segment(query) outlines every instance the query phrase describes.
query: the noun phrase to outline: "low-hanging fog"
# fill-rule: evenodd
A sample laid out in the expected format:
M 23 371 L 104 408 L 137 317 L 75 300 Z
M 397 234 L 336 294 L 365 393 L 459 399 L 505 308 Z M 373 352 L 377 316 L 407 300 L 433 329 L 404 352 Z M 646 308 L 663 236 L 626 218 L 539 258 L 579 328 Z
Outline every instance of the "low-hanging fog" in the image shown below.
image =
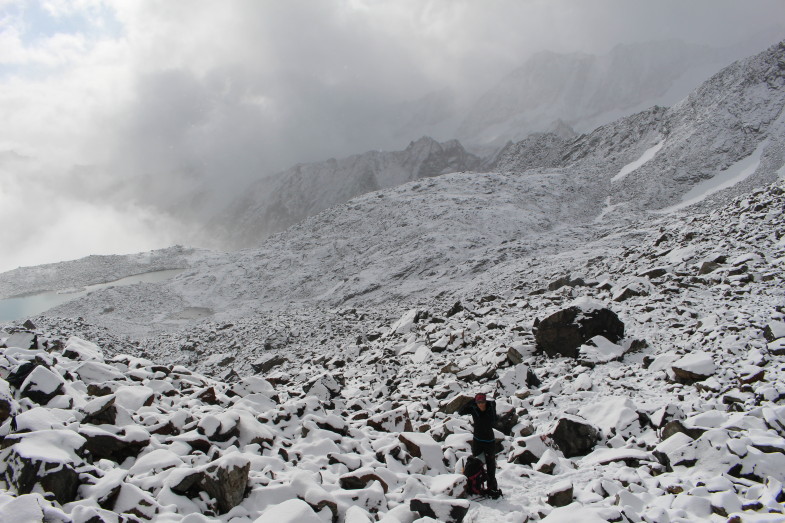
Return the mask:
M 175 244 L 218 245 L 217 239 L 199 238 L 199 224 L 240 193 L 248 183 L 300 162 L 309 162 L 376 149 L 396 149 L 419 137 L 406 134 L 416 127 L 408 119 L 416 102 L 430 95 L 442 112 L 436 139 L 447 139 L 477 98 L 533 54 L 545 50 L 603 54 L 618 44 L 674 39 L 724 49 L 755 53 L 785 34 L 785 4 L 780 0 L 745 2 L 719 0 L 642 2 L 557 0 L 428 0 L 261 1 L 251 0 L 164 2 L 141 0 L 0 0 L 0 199 L 0 271 L 96 254 L 136 252 Z

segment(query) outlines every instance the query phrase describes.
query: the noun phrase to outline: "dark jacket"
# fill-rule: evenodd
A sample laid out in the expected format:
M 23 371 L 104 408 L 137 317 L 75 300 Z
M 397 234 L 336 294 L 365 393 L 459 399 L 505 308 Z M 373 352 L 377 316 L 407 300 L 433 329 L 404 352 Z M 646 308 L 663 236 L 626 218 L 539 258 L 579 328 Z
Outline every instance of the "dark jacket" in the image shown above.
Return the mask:
M 475 440 L 486 443 L 495 441 L 493 427 L 497 420 L 496 408 L 495 401 L 488 401 L 487 406 L 485 411 L 481 411 L 473 399 L 457 412 L 461 415 L 471 415 L 473 419 L 473 435 Z

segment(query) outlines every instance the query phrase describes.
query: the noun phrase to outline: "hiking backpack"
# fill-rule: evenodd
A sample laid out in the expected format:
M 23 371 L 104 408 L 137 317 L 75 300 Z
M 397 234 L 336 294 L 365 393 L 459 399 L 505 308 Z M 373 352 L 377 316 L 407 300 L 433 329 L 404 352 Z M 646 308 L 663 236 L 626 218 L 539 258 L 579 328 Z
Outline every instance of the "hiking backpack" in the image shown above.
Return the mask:
M 484 462 L 480 459 L 474 456 L 467 457 L 467 460 L 463 472 L 467 479 L 466 493 L 469 495 L 477 495 L 482 494 L 485 490 L 485 484 L 487 480 L 487 475 Z

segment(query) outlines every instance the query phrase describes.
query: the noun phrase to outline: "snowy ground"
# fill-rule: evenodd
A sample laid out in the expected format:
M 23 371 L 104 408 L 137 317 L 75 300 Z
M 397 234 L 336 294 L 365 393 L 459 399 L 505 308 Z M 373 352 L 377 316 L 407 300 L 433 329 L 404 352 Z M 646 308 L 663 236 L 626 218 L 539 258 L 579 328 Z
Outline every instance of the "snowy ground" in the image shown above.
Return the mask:
M 462 311 L 450 315 L 438 302 L 395 315 L 348 309 L 303 313 L 295 333 L 296 311 L 281 319 L 278 334 L 299 335 L 295 340 L 269 337 L 279 348 L 239 346 L 254 322 L 252 318 L 191 332 L 187 340 L 170 331 L 144 347 L 154 361 L 124 356 L 104 356 L 99 348 L 67 337 L 69 332 L 87 336 L 93 328 L 76 322 L 42 323 L 37 350 L 4 349 L 0 375 L 8 382 L 26 360 L 39 363 L 18 388 L 2 385 L 11 416 L 3 425 L 6 482 L 31 463 L 54 463 L 78 473 L 77 499 L 57 505 L 33 493 L 0 499 L 0 514 L 45 514 L 53 520 L 85 521 L 97 515 L 109 522 L 119 513 L 172 522 L 189 515 L 221 521 L 415 521 L 421 517 L 410 509 L 412 499 L 440 499 L 461 508 L 459 464 L 468 451 L 470 422 L 448 412 L 453 399 L 481 390 L 492 394 L 509 423 L 500 431 L 499 478 L 503 500 L 470 501 L 464 521 L 677 521 L 727 521 L 737 513 L 746 521 L 785 521 L 782 486 L 785 477 L 785 368 L 784 221 L 785 189 L 775 184 L 708 214 L 664 217 L 562 253 L 545 264 L 500 264 L 490 276 L 497 288 L 467 289 Z M 583 347 L 580 358 L 550 358 L 534 352 L 533 322 L 572 304 L 611 308 L 625 324 L 625 339 Z M 557 445 L 556 426 L 563 419 L 577 420 L 597 430 L 597 441 L 582 454 L 566 458 Z M 231 484 L 247 477 L 243 495 L 217 491 L 206 477 L 208 469 Z M 573 488 L 565 508 L 549 504 L 549 494 Z M 226 383 L 189 373 L 182 362 L 228 379 Z M 201 343 L 225 346 L 224 352 L 195 353 Z M 96 443 L 101 435 L 114 442 L 114 455 Z M 116 413 L 107 425 L 105 406 L 113 400 Z M 679 379 L 676 370 L 693 373 L 695 381 Z M 542 383 L 526 385 L 528 368 Z M 46 402 L 31 392 L 59 393 Z M 320 326 L 335 333 L 314 338 Z

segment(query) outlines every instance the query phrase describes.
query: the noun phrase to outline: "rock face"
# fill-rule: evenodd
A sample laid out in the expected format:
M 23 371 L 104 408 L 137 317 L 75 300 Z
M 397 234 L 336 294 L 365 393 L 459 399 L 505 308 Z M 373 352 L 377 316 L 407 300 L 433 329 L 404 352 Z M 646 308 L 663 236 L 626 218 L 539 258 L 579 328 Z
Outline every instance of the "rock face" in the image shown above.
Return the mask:
M 624 325 L 613 311 L 602 307 L 587 308 L 579 306 L 572 306 L 554 313 L 540 322 L 535 322 L 533 330 L 538 348 L 550 356 L 565 356 L 574 358 L 579 356 L 578 348 L 596 336 L 601 336 L 614 343 L 620 341 L 624 336 Z
M 583 456 L 593 449 L 597 442 L 599 434 L 597 429 L 591 425 L 577 418 L 571 417 L 563 417 L 557 423 L 554 429 L 550 435 L 551 439 L 558 445 L 565 457 Z

